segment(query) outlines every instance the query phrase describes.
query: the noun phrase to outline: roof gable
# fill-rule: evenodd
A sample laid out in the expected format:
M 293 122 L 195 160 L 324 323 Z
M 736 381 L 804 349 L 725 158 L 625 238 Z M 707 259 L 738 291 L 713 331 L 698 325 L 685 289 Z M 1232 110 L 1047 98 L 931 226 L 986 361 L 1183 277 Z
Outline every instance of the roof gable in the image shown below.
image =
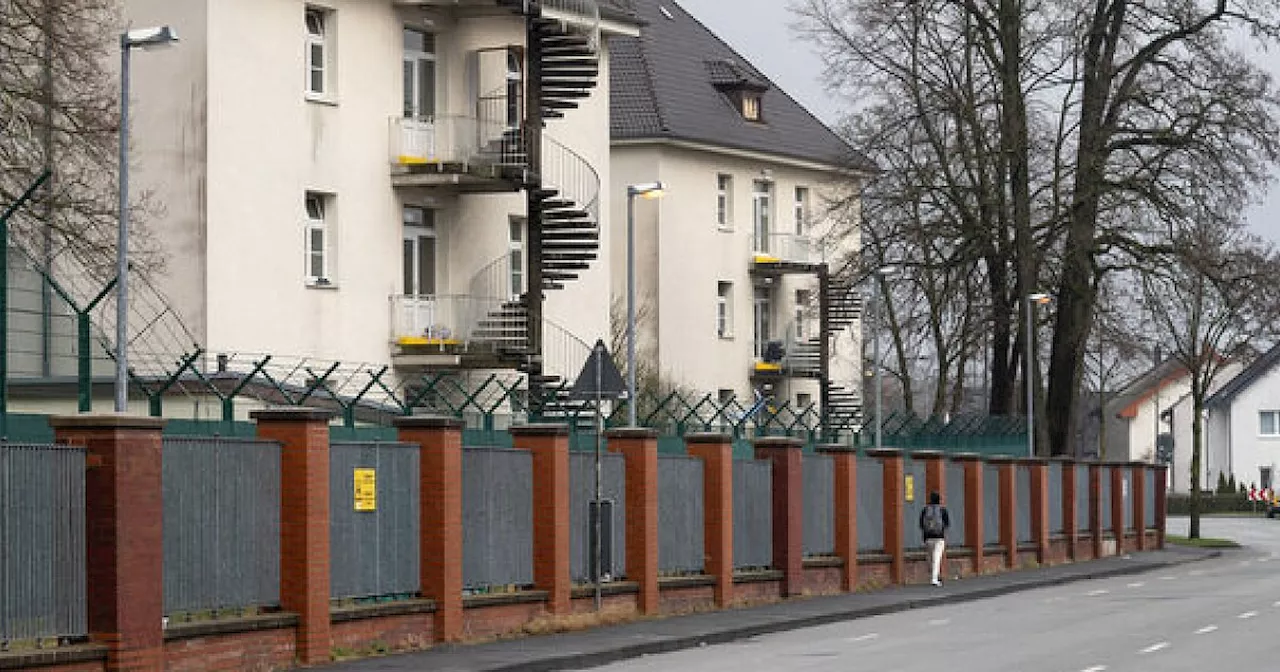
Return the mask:
M 1206 407 L 1213 407 L 1231 403 L 1238 395 L 1246 390 L 1272 370 L 1280 363 L 1280 345 L 1279 343 L 1254 361 L 1207 399 L 1205 403 Z
M 634 9 L 643 24 L 640 38 L 611 37 L 611 133 L 614 140 L 657 139 L 683 140 L 728 148 L 759 152 L 842 167 L 848 166 L 872 170 L 873 164 L 786 93 L 673 0 L 633 0 Z M 746 91 L 760 93 L 760 121 L 746 119 L 734 95 Z

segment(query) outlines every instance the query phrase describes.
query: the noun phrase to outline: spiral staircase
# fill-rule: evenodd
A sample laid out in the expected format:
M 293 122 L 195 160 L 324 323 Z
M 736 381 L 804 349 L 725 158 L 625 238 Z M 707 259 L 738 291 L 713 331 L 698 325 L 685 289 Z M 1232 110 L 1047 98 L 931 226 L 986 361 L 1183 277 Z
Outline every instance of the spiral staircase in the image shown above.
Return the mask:
M 581 409 L 567 397 L 563 382 L 578 373 L 571 363 L 559 362 L 558 370 L 548 370 L 544 359 L 542 305 L 546 291 L 560 290 L 580 276 L 599 257 L 600 181 L 597 171 L 585 158 L 544 133 L 547 120 L 562 119 L 593 92 L 599 73 L 599 9 L 594 0 L 497 0 L 497 4 L 526 18 L 528 94 L 525 126 L 518 140 L 504 138 L 503 153 L 528 159 L 521 186 L 528 194 L 528 289 L 523 296 L 512 298 L 479 318 L 471 338 L 475 343 L 492 346 L 500 361 L 528 375 L 530 413 L 546 420 L 576 416 Z M 521 142 L 522 150 L 512 152 L 510 143 Z

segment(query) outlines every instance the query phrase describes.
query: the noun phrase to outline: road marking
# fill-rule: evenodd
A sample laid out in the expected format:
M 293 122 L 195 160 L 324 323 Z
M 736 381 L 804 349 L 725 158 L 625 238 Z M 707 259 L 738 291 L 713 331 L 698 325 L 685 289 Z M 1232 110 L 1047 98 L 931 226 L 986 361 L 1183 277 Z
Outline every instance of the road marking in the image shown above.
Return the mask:
M 1237 617 L 1240 619 L 1249 619 L 1254 617 L 1258 615 L 1258 612 L 1254 611 L 1251 611 L 1242 613 Z
M 1257 559 L 1258 564 L 1259 563 L 1264 563 L 1268 562 L 1273 558 L 1267 557 L 1262 557 Z
M 1214 625 L 1210 625 L 1197 630 L 1195 634 L 1208 634 L 1214 632 L 1218 630 L 1218 626 Z
M 1145 648 L 1139 653 L 1144 654 L 1148 654 L 1157 652 L 1169 647 L 1171 645 L 1167 642 L 1161 642 Z
M 1191 570 L 1188 575 L 1191 576 L 1201 576 L 1205 574 L 1205 570 Z
M 1066 600 L 1066 598 L 1061 596 L 1054 596 L 1056 597 L 1049 598 L 1044 601 L 1047 603 L 1055 603 L 1062 602 Z
M 1144 582 L 1135 582 L 1133 583 L 1129 583 L 1128 586 L 1130 588 L 1140 588 L 1146 585 L 1145 584 Z
M 1095 667 L 1090 667 L 1083 670 L 1080 672 L 1105 672 L 1108 668 L 1105 666 L 1093 666 Z
M 1088 592 L 1086 596 L 1098 596 L 1107 594 L 1111 591 L 1104 589 L 1099 589 Z
M 1176 576 L 1162 576 L 1161 575 L 1160 580 L 1165 581 L 1169 581 L 1176 580 Z
M 1280 601 L 1277 601 L 1273 603 L 1273 607 L 1280 608 Z
M 847 639 L 846 641 L 853 642 L 860 642 L 874 640 L 880 636 L 876 633 L 871 633 L 863 635 L 856 637 Z
M 934 626 L 943 626 L 947 625 L 952 621 L 948 617 L 943 619 L 937 619 L 929 621 L 929 625 Z

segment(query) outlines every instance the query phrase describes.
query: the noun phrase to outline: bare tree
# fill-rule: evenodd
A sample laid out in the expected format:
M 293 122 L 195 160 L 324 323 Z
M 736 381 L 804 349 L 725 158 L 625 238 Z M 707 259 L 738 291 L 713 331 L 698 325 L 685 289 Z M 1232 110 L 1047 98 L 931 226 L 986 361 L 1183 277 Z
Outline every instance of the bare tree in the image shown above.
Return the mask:
M 1280 258 L 1272 247 L 1230 225 L 1210 221 L 1177 235 L 1178 253 L 1165 265 L 1147 270 L 1140 279 L 1146 310 L 1159 339 L 1167 344 L 1171 356 L 1189 373 L 1192 410 L 1190 537 L 1199 538 L 1203 414 L 1205 402 L 1216 379 L 1230 359 L 1243 357 L 1276 335 L 1276 321 L 1280 313 Z

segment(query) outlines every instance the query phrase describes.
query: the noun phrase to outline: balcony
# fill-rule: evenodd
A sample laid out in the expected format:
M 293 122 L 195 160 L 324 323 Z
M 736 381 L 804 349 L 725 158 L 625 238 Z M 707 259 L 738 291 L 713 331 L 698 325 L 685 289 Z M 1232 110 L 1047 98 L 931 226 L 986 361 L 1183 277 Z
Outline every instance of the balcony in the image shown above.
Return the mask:
M 480 342 L 475 338 L 477 327 L 484 316 L 500 311 L 504 302 L 500 299 L 460 295 L 425 295 L 411 296 L 400 295 L 391 297 L 392 307 L 392 341 L 403 351 L 412 350 L 416 352 L 430 351 L 455 353 L 470 350 Z
M 515 191 L 528 176 L 528 162 L 522 129 L 504 123 L 463 116 L 442 116 L 430 119 L 392 118 L 389 123 L 389 142 L 393 184 L 398 187 L 451 186 L 460 190 L 482 192 Z
M 813 334 L 802 335 L 793 324 L 785 329 L 785 339 L 773 340 L 758 340 L 755 344 L 755 356 L 750 373 L 753 378 L 765 379 L 786 377 L 799 378 L 820 378 L 822 369 L 821 362 L 821 341 Z
M 791 271 L 810 272 L 823 261 L 820 245 L 808 236 L 789 233 L 773 233 L 762 236 L 753 236 L 752 254 L 751 261 L 753 270 L 781 272 Z

